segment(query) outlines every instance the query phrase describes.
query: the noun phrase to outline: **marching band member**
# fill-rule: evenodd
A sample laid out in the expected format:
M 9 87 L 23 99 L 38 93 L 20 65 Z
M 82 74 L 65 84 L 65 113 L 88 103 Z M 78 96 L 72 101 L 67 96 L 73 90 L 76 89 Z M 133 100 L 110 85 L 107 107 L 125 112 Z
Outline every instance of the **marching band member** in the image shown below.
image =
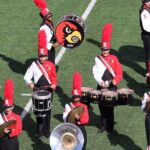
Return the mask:
M 50 92 L 53 95 L 53 91 L 55 91 L 57 85 L 57 81 L 56 68 L 54 64 L 52 62 L 48 61 L 48 50 L 44 48 L 42 48 L 38 50 L 38 55 L 39 57 L 40 58 L 35 61 L 33 61 L 29 68 L 27 70 L 24 76 L 24 79 L 27 85 L 33 90 L 46 90 Z M 40 138 L 43 134 L 48 138 L 50 135 L 50 126 L 51 112 L 51 108 L 50 110 L 39 115 L 38 113 L 36 117 L 37 127 L 37 133 L 36 137 Z M 53 96 L 51 96 L 51 102 L 53 97 Z
M 13 126 L 9 126 L 3 129 L 3 135 L 4 136 L 0 137 L 0 150 L 19 150 L 19 142 L 17 136 L 21 134 L 22 130 L 22 122 L 20 116 L 16 114 L 13 112 L 14 104 L 13 91 L 14 93 L 14 85 L 12 80 L 7 80 L 5 81 L 4 92 L 4 105 L 3 103 L 4 108 L 4 112 L 2 112 L 1 116 L 3 116 L 6 120 L 10 121 L 11 120 L 15 120 L 15 124 L 14 122 Z
M 88 109 L 86 105 L 80 102 L 81 96 L 81 90 L 82 78 L 80 73 L 79 72 L 75 72 L 73 76 L 73 85 L 72 96 L 73 102 L 69 102 L 71 103 L 65 105 L 65 111 L 63 113 L 63 118 L 64 122 L 68 121 L 66 120 L 68 115 L 72 109 L 79 106 L 79 107 L 83 107 L 84 112 L 81 114 L 80 115 L 76 114 L 75 116 L 76 120 L 76 124 L 81 130 L 83 134 L 84 138 L 84 143 L 83 150 L 87 149 L 86 148 L 87 140 L 87 136 L 86 131 L 84 125 L 88 123 L 89 119 Z
M 142 3 L 142 5 L 140 11 L 140 22 L 141 32 L 142 30 L 141 35 L 141 39 L 142 39 L 145 51 L 145 56 L 146 56 L 145 60 L 146 66 L 146 79 L 147 79 L 146 81 L 148 86 L 150 86 L 150 0 L 143 0 Z
M 146 94 L 145 92 L 142 100 L 141 110 L 145 112 L 146 113 L 145 120 L 145 126 L 147 141 L 147 146 L 148 144 L 147 149 L 148 150 L 150 150 L 150 92 L 147 92 Z
M 33 0 L 36 5 L 40 10 L 40 16 L 41 16 L 43 20 L 41 24 L 40 29 L 38 33 L 38 47 L 41 48 L 47 48 L 48 50 L 48 60 L 54 63 L 55 65 L 55 48 L 59 46 L 59 44 L 56 40 L 54 32 L 54 26 L 52 21 L 52 17 L 53 17 L 52 13 L 47 7 L 47 5 L 45 1 L 43 0 Z
M 123 74 L 121 65 L 119 62 L 118 58 L 115 56 L 110 54 L 111 45 L 110 44 L 111 37 L 112 31 L 112 24 L 106 24 L 103 29 L 102 34 L 102 42 L 101 51 L 102 51 L 101 55 L 96 56 L 95 59 L 95 64 L 93 67 L 93 72 L 94 78 L 98 84 L 97 89 L 100 90 L 105 88 L 111 91 L 116 91 L 118 83 L 122 80 L 122 78 Z M 103 104 L 98 104 L 101 115 L 101 125 L 100 132 L 102 132 L 106 130 L 109 132 L 112 132 L 114 127 L 114 108 L 113 106 L 111 107 L 104 106 Z

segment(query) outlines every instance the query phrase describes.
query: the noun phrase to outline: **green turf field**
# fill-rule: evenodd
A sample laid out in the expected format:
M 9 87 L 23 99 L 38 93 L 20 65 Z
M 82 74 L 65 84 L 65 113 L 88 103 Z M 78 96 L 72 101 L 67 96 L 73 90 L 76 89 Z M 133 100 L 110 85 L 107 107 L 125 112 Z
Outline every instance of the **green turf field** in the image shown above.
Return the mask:
M 117 123 L 115 127 L 118 132 L 118 135 L 112 135 L 105 133 L 101 134 L 97 133 L 99 124 L 99 112 L 96 104 L 92 104 L 92 108 L 90 111 L 90 123 L 86 126 L 88 138 L 87 150 L 146 150 L 146 138 L 144 126 L 144 113 L 140 111 L 140 102 L 144 92 L 148 90 L 145 84 L 145 80 L 144 73 L 145 75 L 144 51 L 141 39 L 140 38 L 139 17 L 138 13 L 141 4 L 141 0 L 104 0 L 97 0 L 97 3 L 85 22 L 86 26 L 86 32 L 84 41 L 80 46 L 72 50 L 67 50 L 61 61 L 59 63 L 58 75 L 59 85 L 54 95 L 52 112 L 51 129 L 52 129 L 62 122 L 62 114 L 64 105 L 69 102 L 71 96 L 72 78 L 72 73 L 75 71 L 81 71 L 83 78 L 83 86 L 91 87 L 96 89 L 96 83 L 92 74 L 92 67 L 94 63 L 94 57 L 101 52 L 99 48 L 100 43 L 101 31 L 104 24 L 109 22 L 113 24 L 112 53 L 117 55 L 123 67 L 124 73 L 124 77 L 118 88 L 126 87 L 124 88 L 130 88 L 135 90 L 135 103 L 131 106 L 120 106 L 115 108 L 115 120 Z M 23 79 L 23 76 L 27 68 L 33 59 L 37 57 L 37 34 L 41 20 L 38 14 L 39 10 L 35 6 L 31 0 L 0 0 L 0 82 L 2 88 L 0 91 L 1 97 L 3 97 L 3 87 L 5 79 L 12 78 L 15 83 L 15 105 L 16 103 L 15 111 L 20 114 L 28 101 L 30 97 L 25 97 L 21 96 L 21 93 L 28 93 L 31 91 L 26 86 Z M 35 116 L 30 112 L 23 121 L 23 131 L 21 136 L 19 136 L 20 146 L 20 150 L 50 150 L 49 141 L 44 137 L 41 139 L 34 138 L 35 122 Z M 63 15 L 73 12 L 74 13 L 81 16 L 91 0 L 47 0 L 48 5 L 54 15 L 54 19 L 55 27 Z M 61 47 L 57 48 L 58 53 Z

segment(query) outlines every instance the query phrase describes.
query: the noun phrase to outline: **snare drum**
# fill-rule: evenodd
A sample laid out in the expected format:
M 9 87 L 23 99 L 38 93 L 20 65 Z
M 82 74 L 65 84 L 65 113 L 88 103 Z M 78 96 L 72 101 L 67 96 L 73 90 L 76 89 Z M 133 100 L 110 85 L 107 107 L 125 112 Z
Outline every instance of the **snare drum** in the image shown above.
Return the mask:
M 118 105 L 132 104 L 131 103 L 133 102 L 133 98 L 134 90 L 125 88 L 121 88 L 123 89 L 119 89 L 117 90 L 118 96 Z
M 84 38 L 85 26 L 82 18 L 74 14 L 67 14 L 69 15 L 65 15 L 61 20 L 59 24 L 57 25 L 55 33 L 57 40 L 61 45 L 67 48 L 73 48 L 79 45 L 80 45 Z
M 37 90 L 39 91 L 34 91 L 32 95 L 33 110 L 33 112 L 43 112 L 47 111 L 51 109 L 51 93 L 47 91 L 43 90 Z
M 90 102 L 93 103 L 100 103 L 102 94 L 102 91 L 98 90 L 93 90 L 89 92 L 90 96 Z
M 84 103 L 89 103 L 90 101 L 90 91 L 95 90 L 89 87 L 81 87 L 81 93 L 82 91 L 81 96 L 82 94 L 81 98 L 81 102 Z
M 115 106 L 117 103 L 117 92 L 113 91 L 104 91 L 103 93 L 102 91 L 102 96 L 101 101 L 102 105 L 109 106 L 107 107 Z

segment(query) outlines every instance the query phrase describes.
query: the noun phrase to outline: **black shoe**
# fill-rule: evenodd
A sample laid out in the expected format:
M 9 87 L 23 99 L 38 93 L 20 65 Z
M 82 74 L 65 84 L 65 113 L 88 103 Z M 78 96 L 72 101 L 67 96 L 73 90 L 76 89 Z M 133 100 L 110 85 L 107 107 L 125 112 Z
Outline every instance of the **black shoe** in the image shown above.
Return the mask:
M 104 133 L 102 132 L 106 131 L 106 127 L 102 126 L 98 132 L 100 133 Z
M 150 76 L 147 76 L 146 81 L 147 87 L 150 87 Z
M 51 134 L 51 131 L 48 132 L 44 134 L 46 138 L 49 138 Z
M 37 138 L 39 138 L 43 136 L 43 134 L 41 133 L 36 133 L 35 136 Z
M 118 134 L 117 130 L 114 129 L 110 129 L 106 131 L 110 134 Z
M 57 66 L 56 64 L 56 72 L 58 72 L 59 68 L 58 64 Z

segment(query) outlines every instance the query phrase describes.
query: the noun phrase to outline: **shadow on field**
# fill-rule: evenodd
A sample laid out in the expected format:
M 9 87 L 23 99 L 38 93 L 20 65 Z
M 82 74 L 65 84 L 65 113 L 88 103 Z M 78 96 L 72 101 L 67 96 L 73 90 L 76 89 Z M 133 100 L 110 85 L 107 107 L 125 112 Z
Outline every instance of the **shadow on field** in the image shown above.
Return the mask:
M 63 89 L 59 86 L 57 86 L 55 93 L 58 95 L 60 103 L 63 108 L 66 106 L 64 105 L 71 102 L 71 98 L 69 97 L 68 96 L 66 93 L 64 93 Z M 63 119 L 63 112 L 60 114 L 56 114 L 52 116 L 58 120 L 58 121 L 63 122 L 64 122 Z
M 140 62 L 145 63 L 145 53 L 143 48 L 141 47 L 130 45 L 125 45 L 121 47 L 120 47 L 118 51 L 111 49 L 110 53 L 116 55 L 118 58 L 121 64 L 130 68 L 134 70 L 135 74 L 133 76 L 133 73 L 129 72 L 124 72 L 123 77 L 126 81 L 128 86 L 123 88 L 128 88 L 133 89 L 138 96 L 142 97 L 145 91 L 150 90 L 146 87 L 145 80 L 146 80 L 145 77 L 144 78 L 146 72 L 144 68 L 138 64 Z M 101 43 L 95 40 L 91 39 L 87 39 L 88 42 L 93 44 L 100 48 Z M 137 81 L 136 79 L 136 75 L 139 74 L 144 77 L 143 78 L 144 83 L 141 83 L 141 81 Z M 139 106 L 140 104 L 140 100 L 136 99 L 135 100 L 134 106 Z
M 88 126 L 93 126 L 99 129 L 100 127 L 100 123 L 101 125 L 100 121 L 101 119 L 100 114 L 98 115 L 94 112 L 94 108 L 91 104 L 90 106 L 89 111 L 89 120 L 88 124 L 85 125 Z M 93 104 L 96 105 L 98 104 Z
M 71 102 L 71 98 L 65 93 L 61 87 L 62 86 L 57 86 L 55 93 L 58 95 L 59 99 L 60 102 L 62 107 L 64 108 L 66 106 L 64 105 L 68 103 Z
M 59 121 L 61 122 L 59 123 L 64 122 L 63 119 L 63 113 L 59 114 L 54 114 L 53 117 Z
M 125 135 L 118 133 L 116 134 L 109 134 L 107 135 L 109 140 L 112 146 L 113 144 L 114 148 L 116 145 L 119 145 L 123 148 L 121 149 L 128 150 L 142 150 L 142 148 L 141 148 L 137 145 L 135 144 L 133 140 L 129 137 Z
M 100 48 L 101 43 L 100 42 L 93 39 L 87 39 L 86 38 L 87 42 L 92 43 L 92 44 L 97 46 L 99 50 Z
M 0 59 L 1 57 L 4 61 L 8 62 L 8 65 L 10 69 L 14 72 L 19 74 L 23 74 L 24 75 L 26 71 L 29 66 L 30 64 L 31 66 L 31 63 L 35 60 L 37 59 L 35 58 L 34 58 L 26 60 L 26 61 L 23 65 L 23 63 L 13 59 L 5 55 L 1 54 L 0 55 Z

